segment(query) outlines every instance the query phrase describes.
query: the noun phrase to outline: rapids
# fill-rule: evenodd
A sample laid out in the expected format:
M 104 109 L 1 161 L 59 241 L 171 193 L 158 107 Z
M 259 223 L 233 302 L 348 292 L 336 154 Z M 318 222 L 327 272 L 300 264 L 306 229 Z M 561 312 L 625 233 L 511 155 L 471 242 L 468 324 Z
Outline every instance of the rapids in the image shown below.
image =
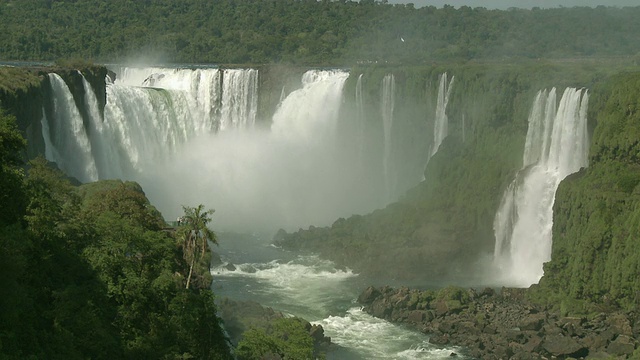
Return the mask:
M 464 359 L 459 348 L 451 347 L 442 348 L 429 344 L 425 334 L 375 318 L 363 312 L 356 300 L 360 290 L 364 289 L 370 282 L 347 268 L 336 268 L 333 263 L 313 256 L 304 256 L 279 249 L 257 235 L 238 236 L 220 233 L 218 238 L 220 246 L 215 248 L 225 263 L 232 263 L 237 267 L 237 271 L 228 271 L 222 266 L 211 270 L 214 278 L 212 288 L 218 297 L 227 297 L 238 300 L 252 300 L 285 313 L 302 317 L 311 322 L 321 325 L 334 344 L 327 355 L 328 359 L 342 360 L 359 359 L 447 359 L 453 351 Z

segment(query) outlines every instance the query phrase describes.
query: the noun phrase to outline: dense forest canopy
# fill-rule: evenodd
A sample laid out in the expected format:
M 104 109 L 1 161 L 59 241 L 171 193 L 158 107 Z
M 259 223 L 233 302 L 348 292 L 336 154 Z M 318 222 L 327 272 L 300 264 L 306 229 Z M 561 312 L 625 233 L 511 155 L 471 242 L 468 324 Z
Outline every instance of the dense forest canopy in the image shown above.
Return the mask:
M 311 65 L 350 65 L 363 62 L 424 63 L 448 60 L 534 58 L 546 57 L 559 58 L 618 56 L 640 56 L 640 21 L 640 8 L 587 7 L 499 11 L 463 6 L 457 9 L 452 6 L 415 8 L 412 4 L 389 4 L 385 1 L 247 0 L 140 0 L 0 0 L 0 60 L 49 60 L 74 57 L 104 62 L 112 61 L 143 60 L 159 62 L 214 63 L 291 63 Z
M 213 293 L 208 289 L 211 282 L 207 258 L 196 264 L 191 289 L 185 289 L 185 275 L 189 269 L 180 241 L 172 231 L 163 231 L 164 219 L 147 200 L 139 184 L 115 180 L 98 182 L 76 187 L 58 170 L 41 157 L 30 161 L 26 173 L 20 156 L 26 144 L 15 123 L 15 118 L 0 111 L 0 279 L 3 295 L 0 299 L 0 359 L 157 359 L 166 358 L 231 359 L 229 349 L 217 317 Z

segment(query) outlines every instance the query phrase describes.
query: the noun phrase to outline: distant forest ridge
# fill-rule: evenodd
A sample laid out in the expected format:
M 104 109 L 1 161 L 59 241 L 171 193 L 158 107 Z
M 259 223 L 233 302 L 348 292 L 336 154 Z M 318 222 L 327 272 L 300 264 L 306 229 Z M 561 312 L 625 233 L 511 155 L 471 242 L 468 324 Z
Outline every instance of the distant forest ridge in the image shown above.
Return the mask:
M 492 10 L 462 6 L 458 9 L 451 6 L 415 8 L 412 4 L 391 4 L 369 0 L 356 1 L 273 0 L 0 0 L 0 60 L 43 61 L 74 58 L 101 62 L 122 61 L 246 64 L 278 63 L 308 65 L 351 65 L 361 63 L 415 64 L 448 61 L 542 58 L 571 58 L 625 56 L 640 58 L 640 6 L 631 8 L 597 7 Z

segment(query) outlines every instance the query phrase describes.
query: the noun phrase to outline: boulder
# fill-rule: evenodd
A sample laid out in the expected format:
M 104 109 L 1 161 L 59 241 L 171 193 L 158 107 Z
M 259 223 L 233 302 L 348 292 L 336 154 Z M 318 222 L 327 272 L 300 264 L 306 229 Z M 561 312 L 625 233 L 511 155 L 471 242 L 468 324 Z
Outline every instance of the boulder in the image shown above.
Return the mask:
M 441 300 L 434 303 L 433 305 L 435 309 L 437 316 L 442 316 L 446 314 L 455 314 L 461 312 L 466 306 L 462 305 L 461 301 L 457 300 Z
M 583 357 L 588 354 L 588 350 L 585 346 L 580 344 L 574 339 L 570 337 L 562 335 L 550 335 L 545 338 L 543 344 L 543 348 L 547 351 L 553 356 L 565 358 L 570 356 L 573 357 Z
M 221 266 L 223 263 L 221 258 L 219 254 L 215 252 L 212 251 L 211 254 L 211 268 L 215 268 Z
M 409 312 L 405 308 L 397 306 L 392 306 L 392 310 L 391 313 L 390 318 L 392 322 L 402 322 L 406 320 L 408 316 Z
M 427 318 L 426 311 L 419 310 L 415 310 L 408 313 L 407 322 L 413 323 L 416 324 L 423 323 Z
M 487 287 L 482 290 L 482 292 L 478 295 L 481 297 L 491 297 L 495 296 L 495 291 L 493 288 Z
M 611 342 L 607 348 L 607 353 L 616 356 L 623 356 L 630 355 L 634 352 L 635 348 L 635 340 L 629 336 L 625 335 L 620 335 L 612 342 Z
M 633 333 L 630 321 L 625 315 L 620 313 L 616 313 L 609 316 L 606 321 L 613 330 L 617 334 L 629 336 L 633 336 Z
M 227 264 L 223 267 L 229 271 L 236 271 L 236 269 L 237 269 L 235 265 L 231 263 L 229 263 Z
M 518 326 L 521 330 L 526 331 L 539 331 L 543 327 L 545 320 L 544 314 L 534 314 L 528 316 L 521 320 Z
M 429 338 L 429 343 L 436 345 L 443 346 L 448 344 L 449 342 L 449 335 L 447 334 L 441 334 L 437 335 L 434 335 Z
M 324 335 L 324 330 L 322 326 L 314 324 L 315 325 L 311 325 L 311 327 L 309 331 L 310 336 L 314 339 L 314 342 L 318 343 L 325 342 L 329 342 L 330 340 L 326 337 Z
M 381 294 L 379 290 L 372 286 L 370 286 L 364 290 L 360 295 L 358 298 L 359 303 L 364 305 L 368 305 L 372 304 L 375 300 L 381 296 Z
M 525 297 L 525 293 L 526 289 L 524 288 L 513 288 L 503 287 L 501 290 L 501 295 L 503 299 L 505 299 L 515 301 L 523 301 Z
M 377 317 L 383 319 L 388 319 L 391 314 L 393 310 L 391 306 L 388 306 L 384 300 L 379 299 L 378 301 L 374 301 L 372 305 L 371 303 L 370 309 L 370 313 L 375 317 Z
M 476 326 L 474 322 L 468 321 L 459 321 L 456 326 L 456 331 L 460 334 L 467 336 L 472 335 L 479 335 L 480 333 L 480 329 Z
M 611 355 L 605 352 L 590 352 L 588 356 L 584 359 L 590 360 L 588 359 L 611 359 Z
M 523 350 L 528 353 L 538 352 L 540 351 L 543 340 L 540 336 L 533 334 L 528 338 L 523 346 Z
M 514 353 L 510 346 L 498 345 L 493 349 L 493 354 L 499 359 L 510 359 L 513 355 Z
M 613 337 L 613 333 L 610 331 L 606 331 L 602 333 L 591 333 L 586 335 L 581 341 L 592 351 L 597 350 L 604 350 L 609 343 L 609 342 Z

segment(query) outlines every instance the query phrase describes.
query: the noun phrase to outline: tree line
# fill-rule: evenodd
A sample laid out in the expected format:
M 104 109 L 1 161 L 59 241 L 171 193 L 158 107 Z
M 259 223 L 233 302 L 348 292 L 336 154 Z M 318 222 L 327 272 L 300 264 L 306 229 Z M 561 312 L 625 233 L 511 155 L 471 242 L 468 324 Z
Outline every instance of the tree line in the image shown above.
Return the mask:
M 0 60 L 36 60 L 49 61 L 61 58 L 82 58 L 102 62 L 136 60 L 194 63 L 250 64 L 275 63 L 314 65 L 351 65 L 357 63 L 428 63 L 436 61 L 483 59 L 604 57 L 609 56 L 640 56 L 640 39 L 634 35 L 640 32 L 640 7 L 621 9 L 601 6 L 596 8 L 580 7 L 573 8 L 492 10 L 464 6 L 457 9 L 451 6 L 415 8 L 412 4 L 389 4 L 384 1 L 244 0 L 0 0 Z

